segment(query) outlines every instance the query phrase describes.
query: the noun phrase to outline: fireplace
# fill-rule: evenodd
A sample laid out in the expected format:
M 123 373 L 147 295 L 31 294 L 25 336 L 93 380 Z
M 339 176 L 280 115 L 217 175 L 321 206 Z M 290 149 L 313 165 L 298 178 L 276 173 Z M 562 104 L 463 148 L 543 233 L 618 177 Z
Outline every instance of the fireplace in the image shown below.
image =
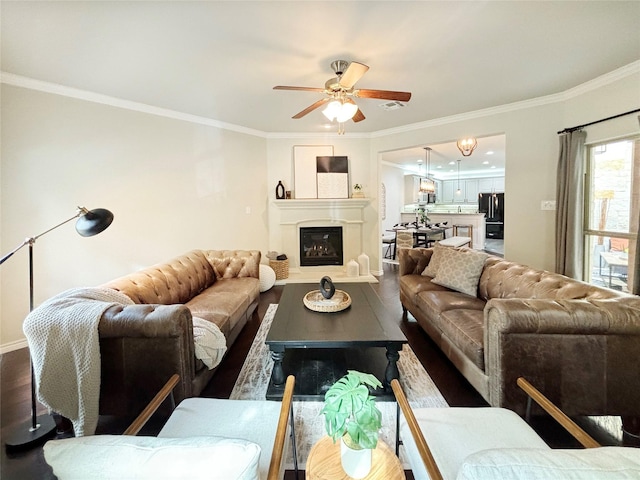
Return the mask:
M 323 227 L 300 227 L 300 266 L 314 266 L 337 265 L 343 265 L 343 238 L 342 227 Z

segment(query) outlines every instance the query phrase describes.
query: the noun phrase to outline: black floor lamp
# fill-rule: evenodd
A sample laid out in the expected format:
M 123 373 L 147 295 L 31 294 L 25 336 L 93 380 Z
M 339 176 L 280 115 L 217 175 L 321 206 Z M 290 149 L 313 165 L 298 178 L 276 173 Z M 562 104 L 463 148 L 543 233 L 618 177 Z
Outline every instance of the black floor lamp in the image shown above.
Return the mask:
M 102 232 L 112 223 L 114 216 L 108 209 L 95 209 L 90 211 L 83 207 L 78 207 L 76 214 L 72 217 L 36 236 L 27 238 L 16 248 L 0 259 L 0 265 L 8 259 L 25 245 L 29 245 L 29 277 L 30 299 L 30 313 L 34 308 L 33 258 L 33 245 L 38 238 L 76 218 L 76 230 L 82 237 L 88 237 L 96 235 Z M 45 415 L 37 416 L 36 409 L 36 397 L 33 365 L 30 361 L 31 375 L 31 422 L 29 426 L 23 425 L 16 431 L 9 435 L 5 443 L 8 449 L 28 448 L 35 445 L 52 434 L 56 427 L 55 423 L 51 415 Z

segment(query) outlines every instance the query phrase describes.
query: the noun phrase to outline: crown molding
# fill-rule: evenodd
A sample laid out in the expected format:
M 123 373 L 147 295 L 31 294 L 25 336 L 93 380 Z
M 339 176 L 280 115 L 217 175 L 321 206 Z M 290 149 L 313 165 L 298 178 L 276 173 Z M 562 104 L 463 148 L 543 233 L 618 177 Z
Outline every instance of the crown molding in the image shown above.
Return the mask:
M 575 87 L 574 87 L 563 92 L 563 100 L 571 99 L 597 89 L 632 75 L 640 73 L 640 60 L 638 60 L 615 70 L 602 75 Z
M 498 106 L 458 114 L 373 132 L 336 134 L 338 132 L 265 132 L 208 118 L 122 99 L 17 75 L 6 72 L 0 72 L 0 83 L 74 98 L 115 107 L 218 128 L 268 139 L 337 138 L 363 138 L 367 139 L 387 136 L 489 116 L 561 102 L 579 96 L 640 72 L 640 60 L 629 64 L 572 88 L 559 93 Z
M 453 123 L 499 114 L 561 102 L 579 96 L 640 72 L 640 60 L 612 71 L 572 88 L 559 93 L 512 103 L 440 118 L 375 132 L 371 133 L 371 137 L 381 137 L 437 126 Z
M 29 89 L 73 98 L 114 107 L 173 119 L 222 129 L 265 138 L 266 133 L 264 132 L 208 118 L 136 102 L 87 91 L 17 75 L 2 71 L 0 75 L 0 82 L 5 84 Z

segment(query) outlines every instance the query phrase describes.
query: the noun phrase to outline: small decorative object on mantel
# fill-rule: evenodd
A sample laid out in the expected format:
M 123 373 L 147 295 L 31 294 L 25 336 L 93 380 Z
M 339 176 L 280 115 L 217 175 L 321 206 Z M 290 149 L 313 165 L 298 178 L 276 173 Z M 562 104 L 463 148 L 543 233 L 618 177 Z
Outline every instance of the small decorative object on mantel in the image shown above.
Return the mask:
M 341 444 L 341 460 L 342 468 L 349 477 L 357 479 L 363 478 L 369 474 L 371 468 L 372 450 L 376 448 L 381 427 L 382 414 L 375 404 L 375 399 L 369 392 L 369 388 L 381 388 L 382 384 L 374 375 L 349 369 L 347 374 L 339 380 L 326 392 L 324 406 L 321 412 L 325 417 L 325 426 L 327 434 L 333 439 L 334 443 L 340 438 Z
M 357 183 L 353 185 L 353 189 L 352 198 L 364 198 L 364 194 L 362 185 Z
M 303 298 L 304 305 L 311 310 L 318 312 L 337 312 L 347 309 L 351 304 L 351 299 L 348 293 L 341 290 L 337 290 L 330 277 L 324 276 L 320 281 L 320 290 L 309 291 Z
M 281 181 L 279 181 L 277 185 L 275 190 L 276 192 L 276 199 L 285 199 L 285 188 Z

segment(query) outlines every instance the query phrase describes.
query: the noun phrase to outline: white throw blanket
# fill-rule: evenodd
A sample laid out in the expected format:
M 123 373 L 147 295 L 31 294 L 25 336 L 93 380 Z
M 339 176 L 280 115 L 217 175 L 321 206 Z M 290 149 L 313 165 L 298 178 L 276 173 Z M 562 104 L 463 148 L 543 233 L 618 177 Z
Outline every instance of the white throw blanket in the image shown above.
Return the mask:
M 99 415 L 100 373 L 101 371 L 98 326 L 102 314 L 112 305 L 130 305 L 135 304 L 129 297 L 115 290 L 106 288 L 78 288 L 65 291 L 46 301 L 30 313 L 25 320 L 23 329 L 28 341 L 34 370 L 37 395 L 40 402 L 47 407 L 72 421 L 76 437 L 95 434 Z M 210 370 L 219 364 L 226 350 L 226 339 L 216 324 L 194 316 L 193 325 L 195 354 Z
M 120 304 L 134 304 L 129 297 L 113 289 L 97 288 L 78 288 L 63 292 L 46 301 L 30 313 L 24 322 L 23 329 L 28 341 L 35 375 L 36 388 L 39 401 L 50 409 L 68 418 L 72 421 L 76 436 L 95 434 L 98 420 L 100 384 L 100 362 L 98 324 L 102 315 L 110 306 Z
M 220 363 L 227 349 L 226 344 L 226 338 L 217 325 L 209 321 L 194 316 L 192 319 L 193 323 L 193 330 L 195 349 L 195 356 L 199 359 L 211 370 Z

